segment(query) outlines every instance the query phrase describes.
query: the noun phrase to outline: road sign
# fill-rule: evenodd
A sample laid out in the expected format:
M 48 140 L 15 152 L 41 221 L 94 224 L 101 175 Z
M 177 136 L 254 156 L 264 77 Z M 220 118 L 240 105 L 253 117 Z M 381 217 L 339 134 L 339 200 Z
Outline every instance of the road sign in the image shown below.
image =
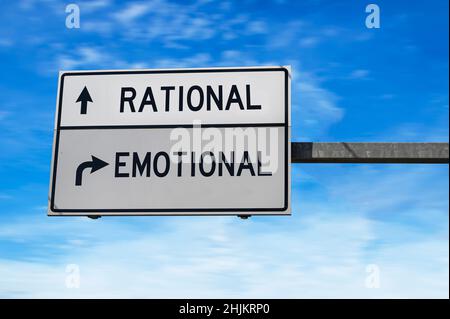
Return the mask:
M 251 68 L 229 68 L 161 70 L 85 71 L 60 72 L 59 81 L 49 199 L 49 215 L 245 215 L 290 214 L 290 67 L 255 67 Z

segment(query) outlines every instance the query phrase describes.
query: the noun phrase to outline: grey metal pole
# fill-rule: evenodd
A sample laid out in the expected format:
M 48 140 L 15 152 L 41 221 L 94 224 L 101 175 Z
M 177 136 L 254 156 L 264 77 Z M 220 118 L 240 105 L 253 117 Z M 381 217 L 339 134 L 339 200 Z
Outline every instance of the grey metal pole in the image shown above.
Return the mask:
M 358 143 L 336 142 L 332 143 L 314 142 L 291 142 L 291 155 L 292 163 L 399 163 L 438 164 L 449 164 L 449 143 L 384 143 L 380 142 L 372 143 L 368 143 L 362 142 Z

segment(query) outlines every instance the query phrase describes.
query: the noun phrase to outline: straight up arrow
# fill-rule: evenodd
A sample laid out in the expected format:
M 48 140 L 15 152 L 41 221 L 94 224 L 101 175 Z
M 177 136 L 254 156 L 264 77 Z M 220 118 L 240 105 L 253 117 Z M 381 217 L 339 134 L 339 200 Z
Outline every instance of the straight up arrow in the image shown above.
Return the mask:
M 93 101 L 86 86 L 85 86 L 81 93 L 76 101 L 77 102 L 81 102 L 81 109 L 80 114 L 86 114 L 87 112 L 87 106 L 88 102 L 93 102 Z

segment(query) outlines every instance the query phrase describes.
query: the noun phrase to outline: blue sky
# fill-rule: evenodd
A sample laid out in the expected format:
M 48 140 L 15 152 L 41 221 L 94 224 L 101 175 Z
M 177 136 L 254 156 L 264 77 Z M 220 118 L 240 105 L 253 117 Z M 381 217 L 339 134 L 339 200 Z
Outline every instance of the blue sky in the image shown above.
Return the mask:
M 69 1 L 19 1 L 0 3 L 0 93 L 0 278 L 0 297 L 171 297 L 188 298 L 227 297 L 308 298 L 449 297 L 449 234 L 448 165 L 384 165 L 294 164 L 292 172 L 292 217 L 255 217 L 244 221 L 234 217 L 144 217 L 87 219 L 83 218 L 48 218 L 46 212 L 58 71 L 70 69 L 102 69 L 280 65 L 292 65 L 292 141 L 415 141 L 448 142 L 448 9 L 448 1 L 371 1 L 381 8 L 381 29 L 367 29 L 365 7 L 369 1 L 177 1 L 116 1 L 110 0 L 76 1 L 81 11 L 81 29 L 67 29 L 65 7 Z M 68 264 L 77 264 L 80 271 L 80 288 L 66 288 Z M 369 264 L 379 269 L 380 288 L 366 288 Z

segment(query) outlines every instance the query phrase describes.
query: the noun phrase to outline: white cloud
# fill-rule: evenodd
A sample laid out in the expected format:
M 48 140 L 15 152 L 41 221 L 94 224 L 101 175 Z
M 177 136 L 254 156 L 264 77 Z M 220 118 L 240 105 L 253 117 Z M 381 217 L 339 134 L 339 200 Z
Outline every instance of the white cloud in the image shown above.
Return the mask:
M 154 5 L 158 1 L 149 1 L 151 2 L 134 3 L 128 4 L 126 8 L 119 11 L 114 14 L 114 17 L 122 23 L 128 23 L 132 22 L 136 19 L 143 16 L 144 15 L 150 10 L 151 10 Z
M 263 21 L 250 21 L 247 26 L 247 30 L 248 34 L 254 35 L 255 34 L 264 34 L 268 32 L 268 28 L 266 23 Z
M 167 48 L 174 48 L 178 46 L 193 46 L 192 41 L 197 42 L 207 40 L 215 37 L 230 40 L 240 36 L 248 36 L 268 33 L 268 25 L 263 21 L 250 19 L 247 15 L 241 14 L 235 15 L 229 12 L 231 4 L 223 3 L 213 10 L 207 10 L 206 7 L 214 6 L 208 1 L 199 1 L 189 4 L 163 0 L 153 0 L 144 2 L 133 2 L 126 5 L 105 16 L 100 20 L 96 16 L 90 15 L 83 19 L 81 31 L 96 33 L 106 37 L 115 36 L 122 37 L 128 41 L 155 41 L 160 42 Z
M 88 21 L 83 21 L 83 25 L 82 26 L 81 31 L 96 33 L 100 34 L 102 36 L 110 36 L 113 30 L 113 26 L 114 24 L 109 21 L 95 20 L 86 20 Z
M 423 297 L 448 298 L 448 240 L 430 237 L 425 240 L 390 244 L 367 253 L 367 248 L 375 236 L 373 222 L 357 212 L 326 208 L 322 204 L 322 210 L 295 212 L 295 216 L 280 220 L 260 220 L 255 217 L 244 222 L 233 218 L 172 218 L 141 221 L 141 231 L 131 229 L 127 224 L 110 220 L 86 221 L 84 229 L 81 224 L 70 226 L 60 219 L 48 221 L 36 221 L 26 229 L 16 232 L 16 239 L 26 232 L 29 242 L 50 234 L 66 237 L 67 241 L 53 240 L 45 250 L 59 249 L 58 258 L 39 258 L 34 261 L 0 259 L 0 295 L 7 297 L 62 298 L 82 297 L 201 298 L 300 298 Z M 381 289 L 369 289 L 365 287 L 366 265 L 375 262 L 381 269 Z M 78 290 L 65 288 L 66 264 L 76 264 L 80 267 L 81 286 Z M 8 224 L 8 229 L 26 226 L 22 223 L 18 225 Z M 14 232 L 9 231 L 5 236 L 14 239 Z M 83 240 L 75 234 L 89 235 Z M 54 224 L 50 229 L 45 224 Z
M 300 39 L 300 46 L 304 48 L 312 48 L 316 46 L 320 41 L 320 38 L 318 37 L 310 36 L 312 37 L 307 37 Z
M 13 198 L 11 195 L 4 193 L 0 193 L 0 201 L 5 200 L 9 200 Z
M 311 169 L 310 181 L 319 184 L 320 197 L 309 198 L 307 188 L 300 199 L 294 189 L 293 216 L 278 218 L 253 217 L 245 221 L 232 217 L 104 218 L 97 220 L 82 218 L 52 218 L 32 217 L 3 221 L 0 227 L 0 240 L 19 243 L 22 248 L 35 247 L 32 253 L 23 252 L 27 259 L 8 258 L 8 252 L 4 251 L 0 260 L 0 295 L 7 297 L 77 298 L 81 297 L 202 298 L 448 298 L 449 277 L 448 198 L 448 168 L 432 166 L 369 166 Z M 80 267 L 81 286 L 78 290 L 65 288 L 66 264 L 76 264 Z M 381 288 L 369 289 L 364 285 L 367 277 L 366 266 L 373 263 L 379 267 Z M 436 188 L 427 187 L 434 179 Z
M 179 59 L 165 58 L 156 60 L 153 66 L 155 68 L 175 68 L 180 67 L 178 68 L 199 67 L 207 67 L 210 62 L 211 62 L 211 58 L 209 54 L 205 53 L 199 53 L 192 56 Z
M 257 61 L 253 56 L 248 54 L 245 52 L 237 50 L 227 50 L 223 52 L 222 51 L 219 61 L 218 60 L 218 65 L 223 66 L 253 66 L 265 64 L 271 64 L 267 62 L 263 63 L 261 61 Z
M 275 34 L 271 34 L 268 38 L 268 46 L 278 49 L 283 48 L 281 47 L 291 46 L 298 41 L 298 37 L 301 32 L 306 26 L 306 22 L 298 20 L 293 21 L 288 21 L 283 27 L 281 32 L 276 32 Z
M 387 93 L 385 94 L 383 94 L 379 96 L 379 99 L 384 100 L 391 100 L 395 98 L 396 96 L 395 94 Z
M 5 38 L 0 38 L 0 47 L 2 47 L 9 48 L 13 46 L 13 41 L 11 39 Z
M 293 67 L 294 76 L 294 80 L 292 85 L 293 89 L 293 95 L 292 99 L 293 103 L 292 111 L 295 118 L 302 122 L 302 136 L 296 136 L 295 139 L 302 140 L 313 140 L 318 138 L 327 131 L 330 126 L 340 121 L 344 115 L 344 109 L 338 105 L 338 97 L 332 92 L 324 88 L 318 79 L 312 74 L 297 67 Z
M 97 11 L 97 10 L 109 7 L 111 5 L 111 1 L 109 0 L 88 0 L 90 1 L 81 2 L 80 5 L 80 9 L 82 13 L 91 13 Z
M 64 54 L 60 56 L 57 62 L 59 70 L 69 70 L 87 66 L 96 65 L 101 65 L 102 61 L 106 61 L 108 56 L 104 53 L 101 53 L 98 49 L 91 47 L 81 47 L 76 50 L 75 54 L 71 55 L 67 54 Z
M 55 71 L 60 70 L 65 70 L 84 69 L 89 68 L 96 69 L 100 68 L 109 69 L 134 68 L 139 68 L 146 67 L 147 63 L 140 61 L 127 61 L 122 59 L 122 57 L 118 56 L 113 52 L 109 51 L 107 47 L 94 47 L 82 46 L 73 52 L 68 52 L 59 54 L 55 62 L 48 68 L 46 68 L 47 72 L 54 74 Z
M 369 76 L 370 72 L 369 70 L 363 69 L 356 69 L 351 72 L 349 76 L 349 79 L 365 79 Z

